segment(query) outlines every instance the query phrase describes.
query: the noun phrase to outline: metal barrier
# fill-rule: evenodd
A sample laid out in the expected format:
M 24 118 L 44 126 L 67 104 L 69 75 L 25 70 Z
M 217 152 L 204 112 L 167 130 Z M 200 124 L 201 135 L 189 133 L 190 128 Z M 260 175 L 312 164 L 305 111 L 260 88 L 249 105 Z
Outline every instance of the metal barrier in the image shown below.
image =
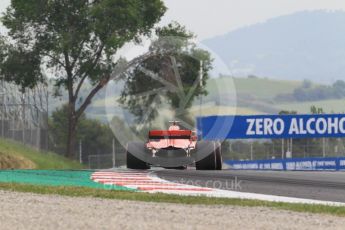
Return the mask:
M 48 150 L 48 88 L 46 84 L 40 84 L 32 89 L 28 89 L 24 92 L 22 92 L 21 87 L 1 80 L 0 83 L 0 136 L 3 138 L 11 139 L 33 147 L 40 150 Z
M 88 163 L 89 169 L 107 169 L 112 168 L 119 167 L 126 164 L 126 157 L 125 152 L 116 152 L 116 155 L 112 154 L 88 155 Z
M 302 158 L 280 159 L 269 160 L 247 161 L 226 161 L 225 163 L 230 166 L 231 169 L 240 170 L 279 170 L 284 171 L 282 170 L 289 171 L 338 171 L 345 170 L 345 157 L 338 157 L 336 158 Z

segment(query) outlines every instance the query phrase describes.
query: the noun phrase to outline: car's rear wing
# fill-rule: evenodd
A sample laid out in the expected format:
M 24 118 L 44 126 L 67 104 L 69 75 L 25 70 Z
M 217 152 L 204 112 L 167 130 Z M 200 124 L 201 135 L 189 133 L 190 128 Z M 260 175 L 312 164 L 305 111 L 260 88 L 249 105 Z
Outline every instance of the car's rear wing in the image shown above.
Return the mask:
M 192 131 L 188 130 L 153 130 L 149 132 L 149 139 L 154 139 L 152 140 L 159 139 L 191 139 L 192 137 Z

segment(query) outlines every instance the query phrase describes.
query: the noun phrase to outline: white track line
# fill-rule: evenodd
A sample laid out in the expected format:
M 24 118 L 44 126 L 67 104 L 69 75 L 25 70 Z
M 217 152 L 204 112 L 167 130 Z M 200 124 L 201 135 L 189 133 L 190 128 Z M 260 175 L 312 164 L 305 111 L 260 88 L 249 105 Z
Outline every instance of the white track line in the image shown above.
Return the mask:
M 90 178 L 96 182 L 105 184 L 110 185 L 116 185 L 139 190 L 142 191 L 156 192 L 171 191 L 189 192 L 193 191 L 196 192 L 203 192 L 207 191 L 208 192 L 213 189 L 208 188 L 204 188 L 165 181 L 164 181 L 157 177 L 153 177 L 149 175 L 151 171 L 139 171 L 141 172 L 123 171 L 119 170 L 120 171 L 107 171 L 95 172 Z

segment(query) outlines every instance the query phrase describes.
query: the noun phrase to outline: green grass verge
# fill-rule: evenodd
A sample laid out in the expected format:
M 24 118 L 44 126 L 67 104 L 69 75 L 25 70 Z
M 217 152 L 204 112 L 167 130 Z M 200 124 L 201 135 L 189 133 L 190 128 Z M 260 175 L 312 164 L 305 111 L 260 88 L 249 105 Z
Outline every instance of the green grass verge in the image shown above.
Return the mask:
M 270 202 L 254 200 L 231 199 L 225 198 L 212 198 L 201 196 L 196 197 L 192 196 L 183 196 L 163 194 L 154 194 L 137 192 L 127 191 L 123 191 L 105 190 L 88 188 L 78 187 L 62 187 L 40 186 L 22 184 L 8 183 L 0 183 L 0 190 L 12 191 L 30 193 L 43 194 L 48 195 L 50 194 L 74 197 L 89 197 L 109 199 L 125 200 L 149 202 L 182 204 L 195 205 L 225 205 L 251 207 L 266 207 L 276 209 L 300 212 L 304 212 L 318 214 L 327 214 L 345 217 L 345 207 L 338 207 L 322 205 L 295 204 L 276 202 Z
M 297 87 L 301 86 L 302 82 L 300 81 L 294 81 L 280 80 L 260 78 L 234 78 L 224 77 L 222 78 L 210 79 L 207 85 L 208 90 L 210 95 L 216 92 L 218 93 L 217 86 L 221 86 L 226 85 L 234 86 L 237 94 L 241 95 L 242 94 L 247 94 L 252 95 L 262 100 L 268 99 L 272 99 L 279 94 L 283 94 L 292 93 Z
M 31 169 L 81 169 L 84 167 L 76 161 L 72 161 L 68 159 L 51 152 L 41 152 L 35 149 L 25 145 L 6 139 L 0 139 L 0 155 L 18 157 L 24 161 L 25 163 L 25 159 L 28 161 L 21 166 L 16 164 L 14 168 L 18 169 L 21 168 L 27 169 L 28 162 L 33 163 L 32 167 L 28 167 Z M 9 164 L 7 168 L 11 168 Z

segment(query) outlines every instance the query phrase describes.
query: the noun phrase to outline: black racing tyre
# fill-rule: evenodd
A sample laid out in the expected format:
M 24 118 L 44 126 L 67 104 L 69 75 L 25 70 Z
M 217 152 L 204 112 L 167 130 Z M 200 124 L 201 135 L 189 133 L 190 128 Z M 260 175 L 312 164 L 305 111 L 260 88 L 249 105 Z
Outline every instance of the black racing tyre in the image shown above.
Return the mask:
M 222 170 L 223 161 L 222 158 L 221 144 L 220 143 L 217 143 L 216 147 L 217 146 L 216 150 L 215 154 L 216 152 L 216 170 Z
M 133 143 L 128 143 L 126 152 L 127 164 L 127 168 L 130 169 L 136 169 L 145 170 L 150 169 L 150 166 L 145 162 L 139 159 L 132 154 L 130 153 L 131 149 L 133 149 L 134 145 Z
M 211 151 L 211 153 L 201 160 L 200 160 L 195 163 L 196 169 L 197 170 L 216 170 L 217 168 L 216 148 L 216 144 L 213 142 L 212 141 L 213 147 L 213 151 Z

